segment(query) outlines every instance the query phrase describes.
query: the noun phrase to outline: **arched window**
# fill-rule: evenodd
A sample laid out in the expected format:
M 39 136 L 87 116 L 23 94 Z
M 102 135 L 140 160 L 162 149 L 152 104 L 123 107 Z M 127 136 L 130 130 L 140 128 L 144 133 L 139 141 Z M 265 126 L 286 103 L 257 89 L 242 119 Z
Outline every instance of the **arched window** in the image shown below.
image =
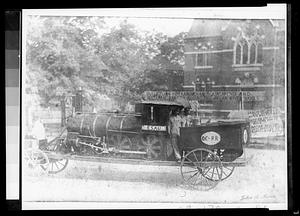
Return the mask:
M 242 49 L 243 53 L 243 57 L 242 64 L 247 64 L 248 62 L 248 45 L 246 41 L 243 46 L 243 51 Z
M 240 29 L 238 30 L 242 32 L 239 32 L 236 38 L 232 38 L 235 42 L 234 49 L 233 64 L 240 65 L 251 65 L 260 64 L 262 63 L 263 53 L 263 45 L 262 47 L 263 38 L 265 37 L 258 35 L 257 31 L 255 35 L 250 35 L 246 33 L 245 33 Z
M 254 43 L 252 43 L 250 47 L 250 64 L 255 64 L 256 49 L 256 44 Z
M 235 65 L 236 64 L 241 64 L 241 45 L 239 44 L 237 44 L 236 49 Z
M 262 45 L 260 42 L 257 46 L 257 62 L 255 63 L 262 63 L 263 54 Z

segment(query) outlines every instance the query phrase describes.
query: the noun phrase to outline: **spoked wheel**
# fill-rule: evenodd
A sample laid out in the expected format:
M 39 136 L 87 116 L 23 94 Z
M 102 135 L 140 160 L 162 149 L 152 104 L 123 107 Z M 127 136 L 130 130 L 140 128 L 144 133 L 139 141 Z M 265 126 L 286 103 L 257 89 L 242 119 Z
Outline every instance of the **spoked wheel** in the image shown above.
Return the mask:
M 147 157 L 150 159 L 159 159 L 161 158 L 162 150 L 162 143 L 160 139 L 154 135 L 147 135 L 141 139 L 141 143 L 139 144 L 138 149 L 139 151 L 143 151 L 147 152 Z
M 223 164 L 222 169 L 222 176 L 221 180 L 225 180 L 226 179 L 230 176 L 231 176 L 235 168 L 234 166 L 227 165 Z
M 186 154 L 183 158 L 181 162 L 181 174 L 183 179 L 185 183 L 194 188 L 201 190 L 209 190 L 215 187 L 222 178 L 222 164 L 218 156 L 211 151 L 206 149 L 199 148 L 191 151 Z
M 27 149 L 24 153 L 25 170 L 26 169 L 35 172 L 40 170 L 40 166 L 45 166 L 46 168 L 42 170 L 46 171 L 49 164 L 49 160 L 46 154 L 40 150 L 38 149 L 34 149 L 30 148 L 32 149 Z
M 124 150 L 130 150 L 132 145 L 130 138 L 126 136 L 119 134 L 113 134 L 113 135 L 109 137 L 109 145 L 112 147 L 117 147 L 117 149 Z
M 222 149 L 217 149 L 213 151 L 215 152 L 213 153 L 217 154 L 222 162 L 222 170 L 221 170 L 217 168 L 216 167 L 216 171 L 221 172 L 222 172 L 222 176 L 221 180 L 224 180 L 231 176 L 235 168 L 235 167 L 229 164 L 226 164 L 226 161 L 224 162 L 224 158 L 225 160 L 227 159 L 223 157 L 226 157 L 226 155 L 224 155 L 224 151 L 226 150 Z M 208 175 L 207 178 L 210 178 Z
M 132 144 L 131 140 L 128 136 L 124 135 L 123 135 L 120 144 L 119 142 L 119 146 L 120 150 L 131 150 L 132 148 Z
M 58 173 L 62 171 L 67 167 L 69 160 L 67 158 L 57 159 L 51 159 L 50 157 L 49 162 L 47 166 L 45 165 L 41 165 L 42 169 L 44 170 L 48 170 L 49 175 L 50 174 L 54 174 Z
M 50 141 L 49 141 L 47 145 L 47 149 L 45 150 L 56 151 L 61 148 L 61 146 L 65 144 L 66 142 L 67 136 L 66 131 L 67 133 L 67 130 L 65 126 L 61 131 L 59 135 Z

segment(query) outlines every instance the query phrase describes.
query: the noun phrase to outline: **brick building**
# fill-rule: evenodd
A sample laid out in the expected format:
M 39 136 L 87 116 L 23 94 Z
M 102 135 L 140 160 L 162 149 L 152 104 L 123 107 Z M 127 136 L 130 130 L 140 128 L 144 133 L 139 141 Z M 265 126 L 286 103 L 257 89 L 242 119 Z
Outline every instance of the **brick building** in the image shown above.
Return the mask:
M 284 20 L 256 19 L 249 20 L 241 19 L 195 19 L 185 40 L 184 88 L 187 90 L 193 87 L 195 82 L 203 83 L 209 80 L 216 86 L 265 86 L 284 85 L 285 50 L 285 24 Z

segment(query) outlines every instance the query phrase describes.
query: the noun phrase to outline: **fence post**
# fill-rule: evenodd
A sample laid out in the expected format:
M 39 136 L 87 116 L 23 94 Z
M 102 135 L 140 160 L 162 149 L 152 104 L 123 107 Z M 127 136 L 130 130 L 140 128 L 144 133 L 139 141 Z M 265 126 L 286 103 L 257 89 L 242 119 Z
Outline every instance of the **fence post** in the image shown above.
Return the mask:
M 65 102 L 65 98 L 64 94 L 61 98 L 61 127 L 64 127 L 65 125 L 66 115 Z

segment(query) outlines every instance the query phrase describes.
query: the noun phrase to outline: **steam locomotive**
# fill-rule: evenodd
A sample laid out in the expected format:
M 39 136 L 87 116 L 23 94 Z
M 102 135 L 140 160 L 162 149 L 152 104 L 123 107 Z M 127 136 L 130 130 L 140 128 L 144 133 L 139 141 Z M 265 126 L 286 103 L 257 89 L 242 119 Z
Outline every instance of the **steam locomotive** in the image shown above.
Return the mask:
M 70 153 L 80 155 L 88 155 L 110 157 L 132 158 L 154 160 L 174 160 L 174 155 L 168 131 L 168 125 L 170 113 L 183 108 L 185 106 L 177 102 L 161 101 L 143 101 L 135 105 L 135 113 L 129 113 L 108 112 L 98 113 L 76 113 L 76 115 L 68 119 L 67 124 L 67 134 L 62 143 L 62 148 L 65 153 Z M 218 122 L 201 125 L 197 125 L 187 128 L 181 128 L 181 131 L 186 130 L 202 130 L 206 131 L 210 128 L 217 128 L 220 134 L 225 134 L 228 127 L 232 128 L 236 126 L 233 135 L 227 134 L 231 136 L 237 135 L 239 142 L 234 141 L 234 146 L 230 148 L 230 137 L 225 138 L 226 143 L 222 142 L 216 145 L 208 145 L 210 149 L 214 150 L 224 160 L 229 161 L 233 161 L 243 153 L 243 145 L 249 142 L 248 138 L 250 134 L 249 123 L 245 121 L 233 122 Z M 181 152 L 185 149 L 183 145 L 187 146 L 191 143 L 195 143 L 204 144 L 203 135 L 196 131 L 192 133 L 192 135 L 182 136 L 180 141 L 179 148 Z M 205 139 L 210 139 L 210 137 L 205 137 Z

